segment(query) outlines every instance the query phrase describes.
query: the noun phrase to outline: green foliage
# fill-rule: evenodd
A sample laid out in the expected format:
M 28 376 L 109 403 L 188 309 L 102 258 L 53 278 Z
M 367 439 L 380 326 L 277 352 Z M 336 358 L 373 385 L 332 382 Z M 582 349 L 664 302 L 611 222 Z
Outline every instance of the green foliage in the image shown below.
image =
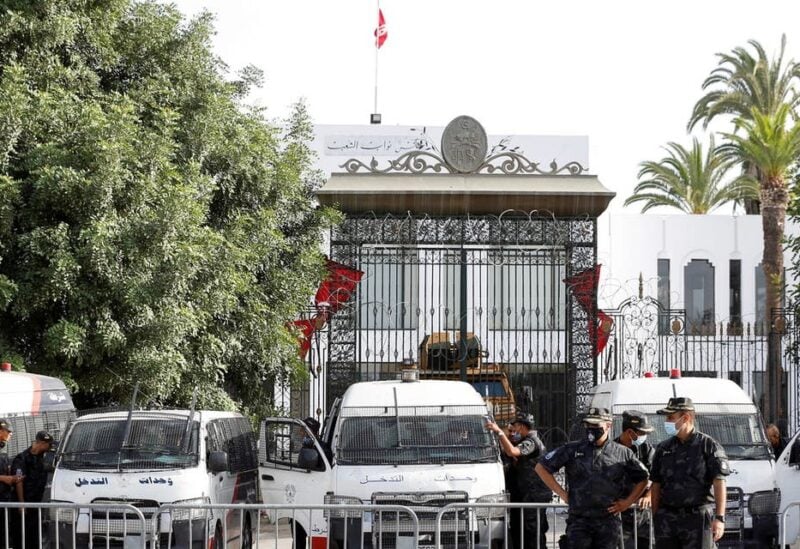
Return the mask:
M 800 66 L 793 60 L 784 61 L 786 42 L 786 36 L 783 34 L 778 58 L 770 59 L 762 45 L 754 39 L 748 42 L 754 53 L 743 47 L 737 47 L 730 53 L 718 53 L 719 65 L 713 70 L 701 87 L 707 92 L 695 105 L 688 124 L 689 131 L 701 120 L 706 128 L 710 121 L 720 115 L 729 115 L 742 120 L 749 119 L 753 109 L 768 114 L 775 113 L 784 103 L 794 110 L 800 103 L 800 98 L 795 87 L 800 74 Z
M 688 149 L 677 143 L 669 143 L 665 148 L 668 155 L 659 161 L 646 161 L 641 164 L 638 176 L 640 181 L 634 190 L 634 194 L 626 200 L 625 206 L 636 203 L 643 202 L 642 212 L 658 206 L 673 207 L 690 214 L 706 214 L 724 204 L 747 198 L 758 198 L 758 183 L 748 177 L 740 176 L 727 183 L 722 183 L 733 164 L 730 158 L 724 155 L 711 136 L 707 154 L 699 141 L 694 138 L 692 148 Z
M 793 112 L 789 105 L 783 104 L 773 113 L 766 113 L 754 108 L 748 117 L 736 119 L 737 126 L 743 130 L 741 134 L 731 133 L 722 134 L 730 141 L 723 147 L 737 161 L 750 164 L 756 167 L 762 176 L 762 185 L 778 183 L 784 185 L 791 168 L 800 156 L 800 124 L 794 120 Z
M 260 71 L 249 67 L 231 82 L 222 63 L 211 51 L 212 24 L 208 14 L 186 22 L 176 8 L 144 1 L 16 0 L 0 11 L 0 313 L 0 357 L 28 370 L 60 376 L 84 395 L 99 400 L 125 400 L 137 380 L 145 397 L 163 403 L 186 405 L 197 387 L 200 407 L 239 407 L 258 414 L 270 407 L 271 385 L 276 376 L 294 378 L 303 374 L 294 336 L 285 326 L 306 305 L 324 271 L 320 243 L 324 232 L 336 218 L 334 212 L 316 207 L 312 195 L 320 175 L 312 171 L 311 126 L 305 106 L 298 102 L 290 119 L 280 124 L 267 121 L 264 112 L 241 103 L 251 86 L 261 83 Z

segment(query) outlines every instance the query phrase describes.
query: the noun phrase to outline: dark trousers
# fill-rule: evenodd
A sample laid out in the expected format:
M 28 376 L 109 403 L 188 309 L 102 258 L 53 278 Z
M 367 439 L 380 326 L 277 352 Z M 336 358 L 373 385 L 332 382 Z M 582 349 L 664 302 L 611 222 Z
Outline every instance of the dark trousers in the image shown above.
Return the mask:
M 0 508 L 0 549 L 6 549 L 14 546 L 13 531 L 12 524 L 13 514 L 19 512 L 15 509 Z
M 711 525 L 713 517 L 713 505 L 706 505 L 693 510 L 676 510 L 660 508 L 654 518 L 656 549 L 712 549 L 716 547 L 711 529 Z
M 578 516 L 571 513 L 568 518 L 566 532 L 569 549 L 619 549 L 621 541 L 621 521 L 618 515 L 610 515 L 594 518 Z
M 24 510 L 24 522 L 22 519 L 23 515 L 19 514 L 17 519 L 18 521 L 19 543 L 15 546 L 20 549 L 23 549 L 22 533 L 24 532 L 24 549 L 38 549 L 40 544 L 40 529 L 44 530 L 44 510 L 34 509 L 29 508 Z M 20 513 L 16 509 L 15 512 Z
M 642 510 L 637 510 L 634 518 L 634 509 L 630 509 L 622 513 L 622 536 L 624 549 L 648 549 L 650 538 L 650 526 L 649 513 L 646 513 Z
M 509 531 L 510 541 L 509 545 L 515 549 L 522 549 L 537 548 L 537 536 L 539 540 L 539 549 L 546 549 L 546 534 L 549 529 L 549 525 L 547 517 L 546 509 L 534 509 L 510 508 Z

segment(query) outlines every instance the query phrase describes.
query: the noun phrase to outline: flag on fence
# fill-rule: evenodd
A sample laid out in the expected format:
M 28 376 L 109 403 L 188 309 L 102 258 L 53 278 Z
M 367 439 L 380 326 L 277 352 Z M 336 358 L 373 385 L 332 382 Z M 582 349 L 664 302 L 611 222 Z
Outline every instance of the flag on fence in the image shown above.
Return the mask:
M 589 337 L 595 356 L 599 355 L 607 345 L 613 325 L 613 318 L 595 306 L 595 299 L 599 282 L 601 264 L 593 267 L 567 278 L 563 281 L 572 292 L 575 299 L 583 310 L 587 312 L 589 325 L 588 324 Z
M 385 19 L 381 9 L 379 7 L 378 16 L 378 25 L 374 32 L 374 35 L 376 39 L 376 48 L 380 49 L 385 42 L 388 36 L 388 33 L 386 27 Z
M 326 278 L 319 287 L 315 297 L 315 304 L 319 312 L 323 314 L 333 314 L 339 311 L 342 307 L 350 298 L 359 282 L 363 276 L 363 272 L 353 268 L 336 262 L 329 259 L 327 263 L 328 274 Z

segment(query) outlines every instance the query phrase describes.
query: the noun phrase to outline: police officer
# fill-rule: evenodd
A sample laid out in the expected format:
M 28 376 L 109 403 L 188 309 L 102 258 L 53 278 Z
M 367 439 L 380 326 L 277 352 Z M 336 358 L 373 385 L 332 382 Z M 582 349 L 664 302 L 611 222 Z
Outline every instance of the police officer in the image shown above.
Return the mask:
M 570 549 L 615 549 L 619 547 L 621 536 L 621 522 L 619 514 L 628 509 L 640 496 L 647 486 L 648 472 L 631 450 L 611 440 L 609 436 L 612 418 L 608 410 L 604 408 L 590 408 L 583 420 L 586 436 L 583 440 L 569 443 L 546 454 L 536 466 L 536 471 L 547 485 L 569 505 L 566 533 Z M 569 493 L 564 489 L 552 475 L 564 467 Z M 632 490 L 625 489 L 632 485 Z
M 507 474 L 507 486 L 510 492 L 511 502 L 522 503 L 550 503 L 552 499 L 552 492 L 534 472 L 536 464 L 546 451 L 544 445 L 533 429 L 533 417 L 526 414 L 520 414 L 511 422 L 508 436 L 492 421 L 486 427 L 497 434 L 503 453 L 510 461 Z M 524 547 L 536 547 L 537 529 L 538 527 L 539 547 L 546 548 L 546 533 L 549 528 L 546 509 L 535 510 L 531 509 L 512 508 L 510 512 L 510 532 L 514 549 L 522 549 L 524 543 Z
M 670 399 L 666 407 L 657 412 L 666 416 L 665 427 L 668 438 L 657 446 L 652 467 L 652 504 L 657 549 L 706 549 L 715 547 L 715 542 L 723 536 L 725 524 L 726 492 L 725 478 L 730 472 L 727 457 L 722 446 L 709 436 L 695 429 L 695 410 L 691 398 L 678 397 Z
M 622 433 L 615 441 L 633 451 L 637 458 L 645 467 L 649 471 L 652 465 L 655 449 L 651 444 L 646 441 L 647 437 L 654 429 L 649 423 L 646 415 L 636 410 L 628 410 L 623 412 L 622 419 Z M 631 549 L 635 547 L 643 548 L 649 546 L 650 530 L 650 522 L 646 513 L 641 511 L 650 507 L 651 500 L 649 486 L 637 502 L 640 510 L 635 513 L 630 509 L 622 513 L 623 541 L 625 549 Z M 631 485 L 625 489 L 632 489 Z
M 51 435 L 45 431 L 39 431 L 30 447 L 19 454 L 15 457 L 12 466 L 15 471 L 21 471 L 24 477 L 23 481 L 16 484 L 17 499 L 21 502 L 41 502 L 43 498 L 48 475 L 44 468 L 44 454 L 51 449 L 53 440 Z M 29 549 L 35 549 L 39 547 L 39 535 L 41 523 L 39 509 L 29 508 L 23 514 L 24 519 L 23 530 L 25 537 L 25 547 Z
M 15 475 L 10 461 L 8 457 L 6 446 L 12 435 L 12 427 L 10 422 L 5 419 L 0 419 L 0 503 L 4 503 L 16 501 L 15 491 L 15 487 L 22 479 L 22 477 Z M 14 514 L 16 510 L 5 508 L 0 508 L 0 549 L 13 545 L 15 536 L 11 533 L 16 522 L 16 518 Z

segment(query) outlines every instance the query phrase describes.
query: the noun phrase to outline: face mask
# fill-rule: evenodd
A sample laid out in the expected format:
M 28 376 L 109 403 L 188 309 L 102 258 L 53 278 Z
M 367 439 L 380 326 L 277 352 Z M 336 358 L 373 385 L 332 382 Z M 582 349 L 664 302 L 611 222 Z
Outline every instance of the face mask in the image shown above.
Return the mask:
M 647 437 L 647 435 L 640 435 L 638 438 L 632 441 L 635 446 L 640 446 L 646 441 Z
M 678 430 L 675 422 L 671 422 L 667 421 L 664 424 L 665 431 L 668 436 L 673 436 L 677 434 Z
M 587 435 L 587 439 L 591 442 L 595 442 L 603 437 L 604 431 L 602 427 L 587 427 L 586 429 Z
M 522 437 L 520 433 L 511 433 L 510 437 L 509 435 L 509 440 L 513 443 L 517 443 L 521 441 Z

